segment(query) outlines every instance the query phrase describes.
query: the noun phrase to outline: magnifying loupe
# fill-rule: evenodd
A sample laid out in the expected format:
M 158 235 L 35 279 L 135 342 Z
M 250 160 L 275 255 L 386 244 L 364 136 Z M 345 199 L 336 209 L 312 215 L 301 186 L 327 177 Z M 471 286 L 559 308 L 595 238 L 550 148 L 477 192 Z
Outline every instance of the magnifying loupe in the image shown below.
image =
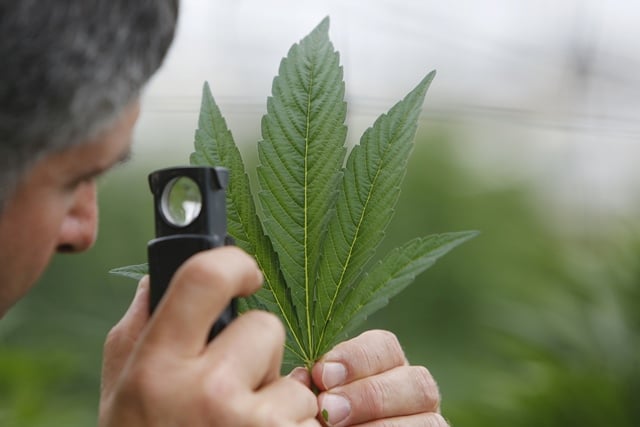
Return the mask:
M 150 309 L 152 313 L 165 293 L 175 273 L 185 261 L 198 252 L 230 244 L 232 240 L 227 236 L 226 219 L 226 190 L 229 173 L 226 168 L 196 167 L 174 167 L 155 171 L 149 175 L 149 185 L 154 197 L 155 229 L 156 237 L 148 243 L 148 253 L 150 284 Z M 235 318 L 237 311 L 237 304 L 234 298 L 211 328 L 209 338 L 210 340 Z
M 183 227 L 193 222 L 198 216 L 202 209 L 202 195 L 198 184 L 192 179 L 183 175 L 182 177 L 173 178 L 164 188 L 161 199 L 161 207 L 162 213 L 167 222 L 177 227 Z

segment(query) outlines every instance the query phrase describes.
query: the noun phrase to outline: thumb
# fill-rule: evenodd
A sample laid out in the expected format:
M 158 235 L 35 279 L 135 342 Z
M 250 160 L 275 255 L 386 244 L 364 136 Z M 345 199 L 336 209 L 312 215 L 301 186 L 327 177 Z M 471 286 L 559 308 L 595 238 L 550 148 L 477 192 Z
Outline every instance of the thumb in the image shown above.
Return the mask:
M 300 367 L 295 367 L 287 376 L 287 377 L 295 380 L 301 383 L 307 387 L 311 387 L 311 378 L 309 372 L 306 368 Z
M 102 392 L 103 398 L 108 397 L 117 379 L 118 374 L 122 371 L 128 358 L 131 354 L 136 343 L 149 319 L 149 277 L 145 276 L 140 280 L 132 302 L 124 315 L 118 323 L 112 328 L 108 334 L 104 345 L 102 379 Z

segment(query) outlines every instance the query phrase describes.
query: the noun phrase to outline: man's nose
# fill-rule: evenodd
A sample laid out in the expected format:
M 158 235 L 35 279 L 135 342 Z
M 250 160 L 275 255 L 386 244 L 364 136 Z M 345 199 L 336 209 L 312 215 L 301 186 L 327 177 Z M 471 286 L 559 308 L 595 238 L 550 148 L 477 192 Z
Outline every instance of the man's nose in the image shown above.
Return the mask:
M 91 248 L 97 237 L 98 210 L 97 205 L 97 191 L 95 182 L 91 181 L 80 185 L 76 192 L 73 204 L 62 223 L 59 236 L 57 248 L 58 252 L 69 253 L 82 252 Z

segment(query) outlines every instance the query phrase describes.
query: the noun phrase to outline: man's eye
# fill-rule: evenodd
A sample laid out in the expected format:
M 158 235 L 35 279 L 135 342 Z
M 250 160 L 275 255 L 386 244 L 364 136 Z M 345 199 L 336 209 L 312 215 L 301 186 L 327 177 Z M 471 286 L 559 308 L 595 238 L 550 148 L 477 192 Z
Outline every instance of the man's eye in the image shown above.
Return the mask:
M 72 181 L 66 186 L 66 190 L 69 191 L 74 191 L 78 189 L 81 185 L 93 183 L 97 178 L 97 176 L 93 174 L 89 175 L 83 176 L 77 178 Z

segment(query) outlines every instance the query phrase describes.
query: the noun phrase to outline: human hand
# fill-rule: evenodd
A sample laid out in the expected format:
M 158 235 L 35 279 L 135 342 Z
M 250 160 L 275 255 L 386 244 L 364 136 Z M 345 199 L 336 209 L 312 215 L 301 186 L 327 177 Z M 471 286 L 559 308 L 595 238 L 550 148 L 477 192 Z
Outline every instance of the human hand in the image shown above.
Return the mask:
M 210 327 L 234 296 L 247 296 L 261 286 L 262 277 L 253 259 L 237 248 L 225 247 L 200 253 L 188 260 L 176 273 L 167 292 L 151 318 L 149 318 L 149 280 L 145 277 L 140 283 L 132 304 L 122 319 L 109 333 L 105 346 L 99 426 L 104 427 L 143 426 L 244 426 L 320 427 L 315 418 L 318 411 L 316 398 L 308 388 L 293 378 L 281 378 L 279 374 L 285 336 L 283 327 L 274 315 L 256 311 L 244 314 L 230 324 L 210 343 L 206 342 Z
M 421 366 L 410 366 L 396 337 L 390 332 L 377 330 L 366 332 L 355 338 L 339 344 L 314 365 L 312 372 L 312 379 L 321 392 L 318 397 L 319 408 L 327 417 L 325 424 L 334 427 L 354 426 L 367 427 L 405 427 L 418 426 L 445 427 L 449 425 L 439 413 L 440 399 L 437 384 L 427 369 Z

